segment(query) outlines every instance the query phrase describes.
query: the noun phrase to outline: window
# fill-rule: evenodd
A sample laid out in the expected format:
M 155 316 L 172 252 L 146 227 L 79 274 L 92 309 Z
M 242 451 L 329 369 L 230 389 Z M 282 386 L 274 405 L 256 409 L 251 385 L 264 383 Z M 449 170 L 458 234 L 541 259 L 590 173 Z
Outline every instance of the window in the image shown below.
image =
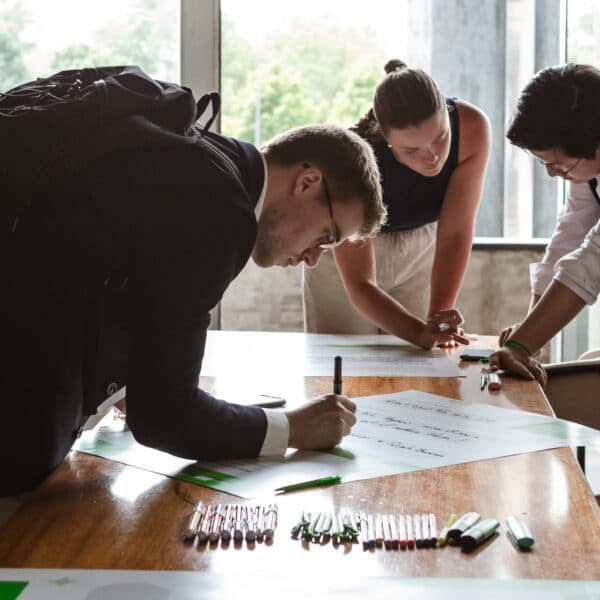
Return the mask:
M 568 60 L 572 62 L 585 63 L 600 66 L 600 4 L 595 0 L 568 0 L 567 7 L 567 34 L 566 43 Z M 565 329 L 562 336 L 562 350 L 561 355 L 564 360 L 572 360 L 588 349 L 600 347 L 600 302 L 586 308 Z
M 227 134 L 260 143 L 285 128 L 311 121 L 327 121 L 349 126 L 371 106 L 374 88 L 383 75 L 383 66 L 389 58 L 400 58 L 412 66 L 418 66 L 432 74 L 446 95 L 459 97 L 481 107 L 491 120 L 493 135 L 492 153 L 475 234 L 480 237 L 545 238 L 551 234 L 561 193 L 557 183 L 536 170 L 531 159 L 505 142 L 503 133 L 521 88 L 540 66 L 561 62 L 564 48 L 560 33 L 564 23 L 564 3 L 559 0 L 499 0 L 484 2 L 449 2 L 445 0 L 381 0 L 367 8 L 364 3 L 335 0 L 307 0 L 301 4 L 264 0 L 222 0 L 222 89 L 225 102 L 221 129 Z
M 100 2 L 83 2 L 79 0 L 0 0 L 0 90 L 4 91 L 20 83 L 61 70 L 79 67 L 124 64 L 137 64 L 154 77 L 178 82 L 180 65 L 179 38 L 179 0 L 104 0 Z

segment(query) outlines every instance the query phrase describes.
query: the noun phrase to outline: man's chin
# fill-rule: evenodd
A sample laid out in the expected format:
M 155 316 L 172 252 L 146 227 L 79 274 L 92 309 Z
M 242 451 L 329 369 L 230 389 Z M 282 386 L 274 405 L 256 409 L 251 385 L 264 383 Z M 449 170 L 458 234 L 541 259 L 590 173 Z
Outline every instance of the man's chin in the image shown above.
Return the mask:
M 253 261 L 258 267 L 263 268 L 268 268 L 276 265 L 273 258 L 269 256 L 265 256 L 264 254 L 253 252 L 251 256 Z

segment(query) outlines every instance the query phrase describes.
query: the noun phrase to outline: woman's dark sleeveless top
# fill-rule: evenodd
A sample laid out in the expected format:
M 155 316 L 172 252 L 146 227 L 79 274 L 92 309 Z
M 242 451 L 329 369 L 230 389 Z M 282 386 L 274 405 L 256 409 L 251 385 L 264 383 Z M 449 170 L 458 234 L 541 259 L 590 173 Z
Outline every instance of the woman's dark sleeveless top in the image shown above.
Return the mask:
M 372 144 L 380 170 L 383 193 L 383 199 L 388 211 L 388 220 L 382 231 L 396 231 L 413 229 L 438 220 L 450 178 L 458 163 L 459 129 L 458 110 L 454 99 L 448 97 L 445 102 L 449 108 L 449 116 L 451 132 L 451 143 L 448 157 L 440 173 L 433 177 L 427 177 L 416 172 L 396 160 L 383 138 Z

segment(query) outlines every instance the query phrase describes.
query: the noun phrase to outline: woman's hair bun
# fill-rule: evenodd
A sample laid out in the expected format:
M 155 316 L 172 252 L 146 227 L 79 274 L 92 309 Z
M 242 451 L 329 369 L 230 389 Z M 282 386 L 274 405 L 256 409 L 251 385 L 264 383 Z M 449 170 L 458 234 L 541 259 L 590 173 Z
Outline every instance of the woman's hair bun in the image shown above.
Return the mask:
M 384 68 L 385 74 L 389 74 L 395 71 L 399 71 L 407 68 L 407 64 L 398 59 L 391 59 L 385 64 Z

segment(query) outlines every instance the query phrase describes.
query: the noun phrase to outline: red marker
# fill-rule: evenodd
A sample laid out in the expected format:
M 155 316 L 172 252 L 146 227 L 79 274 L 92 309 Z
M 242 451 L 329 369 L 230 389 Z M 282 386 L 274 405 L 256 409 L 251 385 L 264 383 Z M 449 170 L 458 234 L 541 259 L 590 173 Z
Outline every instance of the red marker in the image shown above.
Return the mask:
M 488 390 L 496 391 L 501 389 L 501 382 L 499 374 L 495 372 L 490 372 L 488 375 Z

